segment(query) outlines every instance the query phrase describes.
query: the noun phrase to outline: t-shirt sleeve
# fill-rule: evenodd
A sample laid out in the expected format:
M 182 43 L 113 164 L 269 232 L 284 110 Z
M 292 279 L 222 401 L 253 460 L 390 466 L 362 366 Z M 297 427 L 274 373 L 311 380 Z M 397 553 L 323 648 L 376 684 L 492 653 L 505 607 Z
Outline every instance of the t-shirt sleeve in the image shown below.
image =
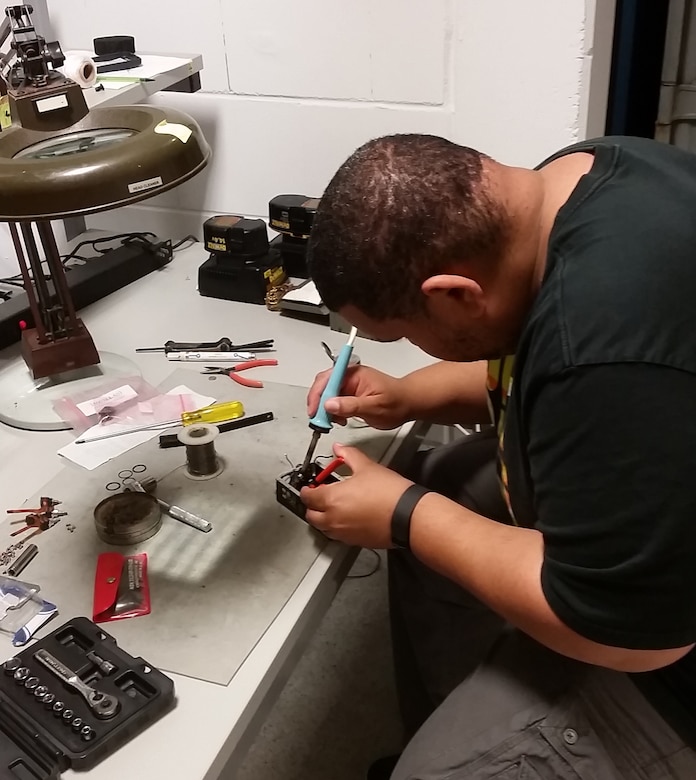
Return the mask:
M 528 412 L 528 449 L 530 473 L 534 487 L 537 527 L 544 535 L 545 553 L 541 576 L 542 589 L 551 608 L 567 626 L 585 637 L 607 645 L 638 649 L 661 649 L 684 646 L 696 641 L 696 392 L 696 376 L 676 369 L 639 363 L 573 368 L 544 385 Z

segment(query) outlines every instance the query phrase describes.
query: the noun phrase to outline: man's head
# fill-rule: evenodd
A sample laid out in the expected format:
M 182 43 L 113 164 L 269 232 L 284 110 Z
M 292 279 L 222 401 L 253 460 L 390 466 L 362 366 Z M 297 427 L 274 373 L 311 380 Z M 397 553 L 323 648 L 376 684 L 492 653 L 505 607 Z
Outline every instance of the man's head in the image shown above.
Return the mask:
M 471 360 L 493 356 L 508 348 L 512 320 L 508 323 L 500 302 L 501 272 L 511 244 L 511 220 L 506 201 L 498 192 L 496 171 L 503 168 L 485 155 L 433 135 L 396 135 L 370 141 L 355 152 L 338 170 L 324 193 L 313 226 L 309 250 L 310 272 L 326 305 L 372 335 L 385 340 L 406 337 L 431 354 L 444 359 Z

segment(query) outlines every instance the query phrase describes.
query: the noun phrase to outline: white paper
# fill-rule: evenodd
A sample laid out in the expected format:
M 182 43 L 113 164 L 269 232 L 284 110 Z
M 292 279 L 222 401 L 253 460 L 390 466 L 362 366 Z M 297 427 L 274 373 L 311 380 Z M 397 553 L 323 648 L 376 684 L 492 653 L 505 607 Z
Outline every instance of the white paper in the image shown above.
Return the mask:
M 87 417 L 97 414 L 106 406 L 117 407 L 136 397 L 138 393 L 129 385 L 124 385 L 98 397 L 82 402 L 76 404 L 76 407 Z
M 287 301 L 293 301 L 310 304 L 318 306 L 322 306 L 322 301 L 315 285 L 313 281 L 309 281 L 297 289 L 290 291 L 283 296 L 282 300 Z
M 58 454 L 87 469 L 92 470 L 116 457 L 162 433 L 166 428 L 155 429 L 127 434 L 92 443 L 77 444 L 73 442 L 58 450 Z M 167 392 L 168 395 L 189 395 L 192 399 L 194 404 L 193 409 L 198 409 L 215 402 L 215 398 L 205 396 L 195 393 L 183 384 Z M 109 424 L 108 429 L 100 425 L 96 425 L 82 433 L 78 438 L 85 439 L 97 437 L 106 433 L 114 433 L 134 427 L 124 424 L 114 422 Z

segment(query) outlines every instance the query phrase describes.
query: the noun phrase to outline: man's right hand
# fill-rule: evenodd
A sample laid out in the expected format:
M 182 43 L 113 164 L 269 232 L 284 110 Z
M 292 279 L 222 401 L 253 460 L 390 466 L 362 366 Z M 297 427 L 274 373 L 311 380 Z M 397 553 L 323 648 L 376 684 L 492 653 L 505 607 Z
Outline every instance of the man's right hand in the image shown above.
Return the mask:
M 374 428 L 384 430 L 396 428 L 411 419 L 408 401 L 402 381 L 369 367 L 360 365 L 347 368 L 341 390 L 342 396 L 326 400 L 325 408 L 338 424 L 345 425 L 349 417 L 358 417 Z M 307 397 L 307 410 L 310 418 L 316 413 L 321 395 L 331 375 L 331 368 L 317 375 Z

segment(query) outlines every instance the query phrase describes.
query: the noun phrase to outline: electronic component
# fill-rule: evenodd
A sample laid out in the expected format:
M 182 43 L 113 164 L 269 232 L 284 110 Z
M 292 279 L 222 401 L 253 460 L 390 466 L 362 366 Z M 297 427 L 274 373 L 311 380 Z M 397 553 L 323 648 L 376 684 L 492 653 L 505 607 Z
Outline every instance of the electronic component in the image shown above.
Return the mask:
M 279 476 L 276 480 L 276 500 L 282 505 L 302 520 L 306 520 L 306 508 L 300 497 L 300 491 L 303 487 L 310 486 L 319 475 L 326 470 L 320 462 L 314 460 L 302 474 L 301 469 L 294 469 Z M 341 481 L 342 477 L 332 469 L 327 475 L 322 478 L 322 484 L 326 485 Z

